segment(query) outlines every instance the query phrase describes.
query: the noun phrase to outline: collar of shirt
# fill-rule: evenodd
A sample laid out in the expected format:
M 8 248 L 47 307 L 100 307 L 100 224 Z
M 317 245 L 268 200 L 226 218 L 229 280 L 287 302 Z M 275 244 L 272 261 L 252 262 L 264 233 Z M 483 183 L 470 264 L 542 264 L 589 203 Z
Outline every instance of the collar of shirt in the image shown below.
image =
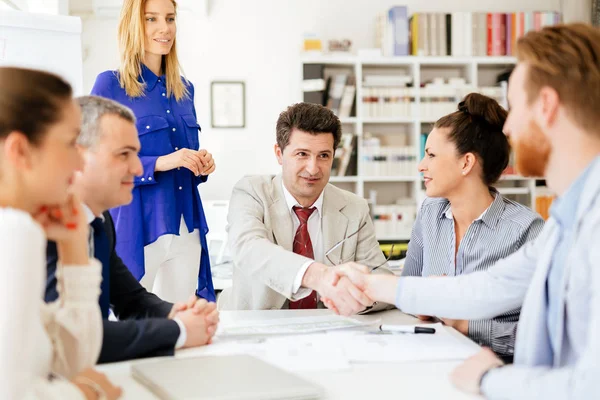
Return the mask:
M 159 78 L 164 80 L 164 75 L 158 76 L 152 72 L 149 68 L 142 63 L 141 70 L 142 68 L 140 79 L 140 81 L 146 83 L 146 87 L 145 91 L 151 91 L 155 86 L 159 79 Z
M 492 203 L 475 221 L 482 220 L 488 227 L 492 228 L 496 227 L 504 209 L 504 203 L 502 197 L 495 189 L 490 192 L 494 195 L 494 199 Z M 453 219 L 453 215 L 451 209 L 451 205 L 449 201 L 446 206 L 442 211 L 440 218 L 444 217 L 449 219 Z
M 86 204 L 82 204 L 82 207 L 86 216 L 87 223 L 90 224 L 94 221 L 93 220 L 97 218 Z M 100 218 L 104 221 L 104 215 L 101 214 L 99 217 Z
M 584 190 L 587 178 L 594 165 L 600 160 L 600 157 L 597 157 L 576 180 L 563 195 L 556 199 L 550 209 L 550 214 L 563 229 L 570 229 L 575 223 L 579 201 Z
M 286 188 L 282 181 L 282 187 L 286 202 L 287 207 L 291 214 L 295 215 L 294 210 L 293 212 L 293 207 L 296 206 L 302 207 Z M 323 190 L 317 200 L 313 203 L 312 207 L 315 207 L 320 218 L 322 216 L 323 198 L 324 192 Z

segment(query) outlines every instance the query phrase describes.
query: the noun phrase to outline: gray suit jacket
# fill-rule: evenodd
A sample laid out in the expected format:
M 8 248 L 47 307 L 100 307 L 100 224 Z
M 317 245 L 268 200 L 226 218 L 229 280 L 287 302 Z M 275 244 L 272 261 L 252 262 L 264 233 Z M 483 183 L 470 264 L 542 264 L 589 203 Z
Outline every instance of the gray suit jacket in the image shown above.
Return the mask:
M 486 397 L 493 399 L 595 399 L 600 391 L 600 162 L 597 161 L 588 177 L 579 203 L 572 245 L 567 255 L 560 301 L 564 306 L 557 322 L 559 330 L 559 346 L 552 352 L 547 323 L 546 284 L 554 250 L 560 237 L 557 222 L 551 218 L 537 238 L 509 257 L 498 262 L 488 270 L 454 278 L 423 279 L 419 278 L 401 278 L 398 287 L 397 306 L 406 312 L 459 319 L 488 319 L 522 305 L 522 309 L 517 331 L 514 364 L 490 372 L 484 380 L 482 389 Z
M 233 310 L 281 309 L 292 296 L 294 281 L 301 268 L 309 259 L 303 256 L 293 253 L 293 223 L 283 192 L 281 175 L 275 177 L 267 176 L 245 177 L 237 183 L 232 192 L 228 216 L 228 242 L 234 263 L 233 286 L 222 293 L 219 299 L 219 308 Z M 363 229 L 330 254 L 330 258 L 336 263 L 340 260 L 354 260 L 366 266 L 373 267 L 382 264 L 385 260 L 375 235 L 366 200 L 329 184 L 324 189 L 322 221 L 324 252 L 366 223 Z M 382 267 L 378 269 L 385 273 L 390 271 Z M 326 259 L 324 264 L 331 265 Z

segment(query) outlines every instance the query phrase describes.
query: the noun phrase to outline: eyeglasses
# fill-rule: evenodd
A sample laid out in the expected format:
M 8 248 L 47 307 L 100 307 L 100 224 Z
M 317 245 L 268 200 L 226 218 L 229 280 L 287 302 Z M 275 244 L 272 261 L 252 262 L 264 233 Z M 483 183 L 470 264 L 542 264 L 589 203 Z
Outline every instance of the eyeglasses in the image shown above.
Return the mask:
M 338 242 L 328 250 L 325 254 L 326 259 L 333 265 L 338 265 L 343 264 L 347 262 L 352 261 L 352 257 L 346 260 L 342 260 L 340 255 L 339 263 L 333 262 L 329 256 L 332 252 L 342 245 L 344 242 L 357 234 L 365 227 L 367 223 L 365 222 L 354 232 Z M 393 253 L 394 245 L 393 243 L 388 255 L 383 263 L 372 268 L 371 267 L 371 271 L 375 270 L 386 264 L 390 259 Z

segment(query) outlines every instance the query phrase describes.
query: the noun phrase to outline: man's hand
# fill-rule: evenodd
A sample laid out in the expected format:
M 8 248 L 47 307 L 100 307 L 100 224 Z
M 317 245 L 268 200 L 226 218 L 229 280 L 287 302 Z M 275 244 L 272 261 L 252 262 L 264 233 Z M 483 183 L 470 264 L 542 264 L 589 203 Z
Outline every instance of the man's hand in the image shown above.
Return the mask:
M 471 357 L 453 371 L 451 375 L 451 381 L 457 388 L 465 392 L 475 394 L 481 394 L 480 387 L 481 376 L 489 370 L 503 365 L 503 362 L 488 348 L 484 348 L 477 354 Z
M 305 274 L 302 282 L 302 286 L 315 290 L 319 293 L 326 306 L 338 314 L 346 316 L 352 315 L 357 313 L 372 305 L 373 301 L 368 297 L 354 284 L 347 278 L 336 273 L 336 269 L 341 267 L 330 267 L 315 262 L 310 266 Z M 368 270 L 365 266 L 360 266 L 365 274 Z
M 469 330 L 469 321 L 467 320 L 457 320 L 445 318 L 441 318 L 441 319 L 445 325 L 452 327 L 461 333 L 466 336 L 468 336 Z
M 168 317 L 171 319 L 177 317 L 186 326 L 187 340 L 183 347 L 193 347 L 211 343 L 219 322 L 219 313 L 216 308 L 216 304 L 197 297 L 193 294 L 186 303 L 175 303 Z
M 358 288 L 362 290 L 367 297 L 373 301 L 377 301 L 391 304 L 395 304 L 396 290 L 398 278 L 393 275 L 381 274 L 371 274 L 369 268 L 354 262 L 350 262 L 337 267 L 333 270 L 340 281 L 342 277 L 346 277 Z

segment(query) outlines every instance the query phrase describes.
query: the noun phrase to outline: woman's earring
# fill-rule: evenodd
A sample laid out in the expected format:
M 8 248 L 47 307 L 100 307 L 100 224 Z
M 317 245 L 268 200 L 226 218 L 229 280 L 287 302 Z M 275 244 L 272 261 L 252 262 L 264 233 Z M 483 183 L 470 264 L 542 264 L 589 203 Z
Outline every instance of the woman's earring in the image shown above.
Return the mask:
M 464 176 L 467 174 L 466 171 L 463 171 L 462 174 Z

